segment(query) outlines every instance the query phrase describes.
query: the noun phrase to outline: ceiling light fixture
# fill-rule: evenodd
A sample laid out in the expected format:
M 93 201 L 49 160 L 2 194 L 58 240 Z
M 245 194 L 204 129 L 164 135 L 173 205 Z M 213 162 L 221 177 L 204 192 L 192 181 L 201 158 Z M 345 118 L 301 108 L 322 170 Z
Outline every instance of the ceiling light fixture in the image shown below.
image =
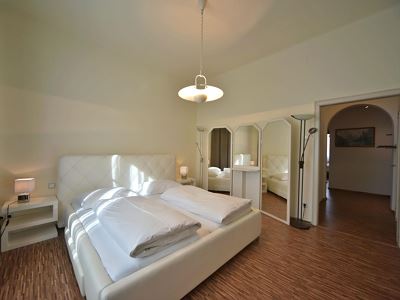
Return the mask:
M 179 97 L 185 100 L 192 101 L 198 103 L 208 102 L 216 100 L 223 96 L 223 91 L 217 87 L 207 85 L 207 81 L 205 76 L 203 73 L 203 50 L 204 38 L 203 19 L 206 0 L 198 0 L 199 5 L 201 14 L 201 37 L 200 60 L 200 70 L 199 74 L 195 78 L 195 84 L 187 87 L 182 88 L 178 93 Z

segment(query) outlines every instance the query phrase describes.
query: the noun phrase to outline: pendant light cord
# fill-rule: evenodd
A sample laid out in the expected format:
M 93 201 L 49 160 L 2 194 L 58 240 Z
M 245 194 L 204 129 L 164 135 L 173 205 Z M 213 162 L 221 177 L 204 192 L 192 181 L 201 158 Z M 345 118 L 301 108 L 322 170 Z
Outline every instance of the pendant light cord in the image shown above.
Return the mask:
M 203 23 L 204 9 L 201 9 L 201 39 L 200 56 L 200 75 L 203 75 L 203 51 L 204 45 L 203 47 L 204 41 L 204 28 Z

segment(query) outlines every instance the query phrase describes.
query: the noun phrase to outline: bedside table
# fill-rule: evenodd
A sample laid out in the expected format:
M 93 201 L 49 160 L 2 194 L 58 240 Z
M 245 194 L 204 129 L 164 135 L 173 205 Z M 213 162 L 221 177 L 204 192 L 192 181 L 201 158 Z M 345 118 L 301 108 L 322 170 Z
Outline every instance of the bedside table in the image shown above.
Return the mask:
M 16 202 L 16 199 L 10 200 L 3 204 L 1 211 L 1 215 L 5 216 L 7 211 L 7 206 L 10 202 L 9 213 L 11 217 L 2 237 L 1 238 L 1 251 L 3 252 L 38 242 L 57 237 L 58 233 L 55 224 L 58 219 L 58 199 L 54 196 L 45 197 L 31 198 L 29 202 L 21 203 Z M 6 225 L 3 222 L 3 227 Z
M 177 178 L 177 182 L 183 185 L 191 185 L 195 186 L 196 184 L 196 180 L 193 178 L 180 179 L 182 178 L 178 179 Z

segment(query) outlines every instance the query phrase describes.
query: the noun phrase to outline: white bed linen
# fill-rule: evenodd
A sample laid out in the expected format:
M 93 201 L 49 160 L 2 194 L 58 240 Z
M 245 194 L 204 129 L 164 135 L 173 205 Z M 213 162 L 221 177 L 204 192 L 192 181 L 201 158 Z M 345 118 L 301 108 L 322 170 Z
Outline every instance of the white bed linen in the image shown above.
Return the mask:
M 94 211 L 90 209 L 88 210 L 78 209 L 70 219 L 68 228 L 74 233 L 75 222 L 81 222 L 89 238 L 100 258 L 105 269 L 112 280 L 116 281 L 140 269 L 145 267 L 177 250 L 197 241 L 211 232 L 220 227 L 220 225 L 204 219 L 200 217 L 181 210 L 181 212 L 201 223 L 202 227 L 198 230 L 194 236 L 183 240 L 153 255 L 141 258 L 134 258 L 129 256 L 121 249 L 104 229 L 99 222 Z M 153 195 L 145 197 L 162 202 L 159 195 Z M 73 240 L 79 239 L 79 232 L 78 236 L 73 234 Z
M 94 210 L 101 225 L 112 237 L 125 253 L 133 257 L 143 257 L 151 255 L 177 242 L 194 234 L 201 227 L 200 223 L 165 204 L 159 201 L 138 196 L 131 197 L 122 197 L 106 201 L 97 206 Z
M 251 209 L 251 200 L 216 193 L 212 193 L 197 187 L 187 185 L 169 189 L 161 195 L 161 199 L 174 206 L 175 207 L 179 207 L 194 214 L 198 215 L 217 223 L 222 224 L 227 224 L 236 219 L 237 215 L 241 215 L 245 212 L 249 212 Z

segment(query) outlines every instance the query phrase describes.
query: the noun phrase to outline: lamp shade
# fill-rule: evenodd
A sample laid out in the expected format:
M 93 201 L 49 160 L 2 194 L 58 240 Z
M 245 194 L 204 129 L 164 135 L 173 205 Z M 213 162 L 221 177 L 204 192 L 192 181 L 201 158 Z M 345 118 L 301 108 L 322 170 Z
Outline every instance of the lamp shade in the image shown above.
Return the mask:
M 309 120 L 313 118 L 315 116 L 311 114 L 298 114 L 296 115 L 291 115 L 293 118 L 301 121 L 302 120 Z
M 196 85 L 190 85 L 192 86 L 185 87 L 181 89 L 178 93 L 179 97 L 186 100 L 198 103 L 208 102 L 216 100 L 222 97 L 224 93 L 223 92 L 222 90 L 217 87 L 212 86 L 208 85 L 204 88 L 197 88 Z
M 34 191 L 35 187 L 35 178 L 22 178 L 20 179 L 15 179 L 14 189 L 15 193 L 16 194 L 31 193 Z
M 180 169 L 180 174 L 182 178 L 186 178 L 188 174 L 188 167 L 186 166 L 181 166 Z

